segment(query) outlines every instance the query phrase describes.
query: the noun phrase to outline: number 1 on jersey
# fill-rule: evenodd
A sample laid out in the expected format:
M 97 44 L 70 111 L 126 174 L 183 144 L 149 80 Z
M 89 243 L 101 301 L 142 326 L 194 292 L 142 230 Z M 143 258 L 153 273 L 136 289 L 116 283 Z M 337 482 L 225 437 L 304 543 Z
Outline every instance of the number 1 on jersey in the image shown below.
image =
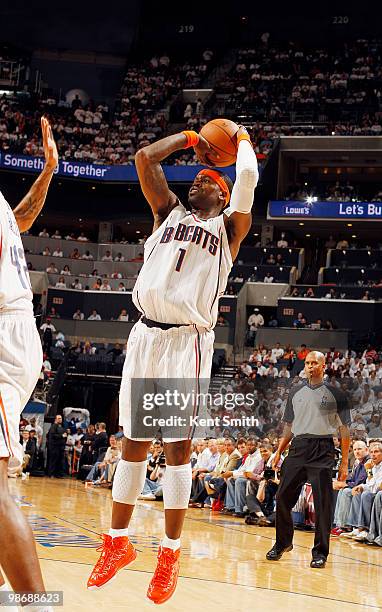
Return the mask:
M 181 248 L 179 250 L 180 253 L 175 270 L 179 272 L 181 268 L 186 252 L 186 250 Z

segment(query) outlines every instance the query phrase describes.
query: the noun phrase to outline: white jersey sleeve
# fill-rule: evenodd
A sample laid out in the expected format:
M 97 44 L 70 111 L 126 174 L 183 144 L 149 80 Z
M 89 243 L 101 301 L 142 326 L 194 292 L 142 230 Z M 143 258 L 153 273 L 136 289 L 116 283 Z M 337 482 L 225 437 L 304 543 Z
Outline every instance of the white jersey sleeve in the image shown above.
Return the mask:
M 24 250 L 18 226 L 12 210 L 8 203 L 0 191 L 0 312 L 22 312 L 33 315 L 33 295 L 30 282 Z

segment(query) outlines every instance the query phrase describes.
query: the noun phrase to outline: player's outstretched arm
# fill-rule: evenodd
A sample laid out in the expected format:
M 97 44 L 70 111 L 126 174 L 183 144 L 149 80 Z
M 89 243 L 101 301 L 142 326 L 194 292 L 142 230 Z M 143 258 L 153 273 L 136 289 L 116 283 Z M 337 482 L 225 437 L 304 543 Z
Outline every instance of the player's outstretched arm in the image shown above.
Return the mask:
M 24 232 L 30 228 L 42 209 L 44 205 L 48 189 L 55 169 L 58 163 L 58 154 L 56 145 L 49 122 L 45 117 L 41 117 L 41 123 L 45 160 L 45 165 L 43 170 L 19 204 L 13 211 L 19 228 L 20 232 Z
M 238 146 L 236 165 L 236 178 L 232 192 L 230 203 L 231 214 L 227 217 L 225 221 L 232 258 L 235 259 L 237 255 L 242 241 L 249 231 L 252 223 L 251 211 L 254 199 L 254 193 L 259 177 L 257 161 L 256 155 L 251 144 L 247 130 L 241 125 L 237 134 Z
M 155 221 L 154 225 L 154 229 L 162 223 L 177 203 L 177 196 L 170 190 L 161 165 L 161 162 L 174 152 L 188 147 L 188 139 L 185 133 L 181 132 L 159 140 L 137 151 L 135 158 L 135 163 L 142 191 L 153 212 Z M 208 145 L 201 136 L 198 140 L 203 140 L 208 148 Z

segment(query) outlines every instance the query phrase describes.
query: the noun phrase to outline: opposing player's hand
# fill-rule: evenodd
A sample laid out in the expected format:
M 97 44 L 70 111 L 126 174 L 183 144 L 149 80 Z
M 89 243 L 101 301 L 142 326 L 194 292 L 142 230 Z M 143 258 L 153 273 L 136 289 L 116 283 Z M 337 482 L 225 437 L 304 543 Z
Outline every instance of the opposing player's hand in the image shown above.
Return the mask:
M 41 119 L 41 125 L 44 151 L 46 167 L 50 169 L 55 169 L 58 164 L 58 154 L 57 147 L 55 142 L 50 124 L 47 118 L 43 116 Z
M 204 137 L 199 134 L 199 142 L 194 148 L 194 150 L 198 160 L 202 165 L 213 166 L 213 162 L 209 159 L 208 154 L 211 148 L 208 142 Z M 218 158 L 218 156 L 215 152 L 215 157 Z
M 346 480 L 348 474 L 348 470 L 347 463 L 343 462 L 341 462 L 339 467 L 338 474 L 338 481 L 343 482 Z

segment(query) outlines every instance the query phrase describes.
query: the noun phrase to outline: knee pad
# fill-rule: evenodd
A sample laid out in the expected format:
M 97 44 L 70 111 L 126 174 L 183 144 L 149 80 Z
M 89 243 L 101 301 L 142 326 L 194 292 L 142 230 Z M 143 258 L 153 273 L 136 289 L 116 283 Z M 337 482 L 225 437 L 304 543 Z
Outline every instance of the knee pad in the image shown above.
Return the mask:
M 163 493 L 164 509 L 184 509 L 188 508 L 192 483 L 192 474 L 191 465 L 189 462 L 188 464 L 176 466 L 167 466 L 163 480 Z
M 113 501 L 124 504 L 135 505 L 137 498 L 142 492 L 146 476 L 147 464 L 146 460 L 141 462 L 131 462 L 121 459 L 120 459 L 116 468 L 113 482 L 112 493 Z

